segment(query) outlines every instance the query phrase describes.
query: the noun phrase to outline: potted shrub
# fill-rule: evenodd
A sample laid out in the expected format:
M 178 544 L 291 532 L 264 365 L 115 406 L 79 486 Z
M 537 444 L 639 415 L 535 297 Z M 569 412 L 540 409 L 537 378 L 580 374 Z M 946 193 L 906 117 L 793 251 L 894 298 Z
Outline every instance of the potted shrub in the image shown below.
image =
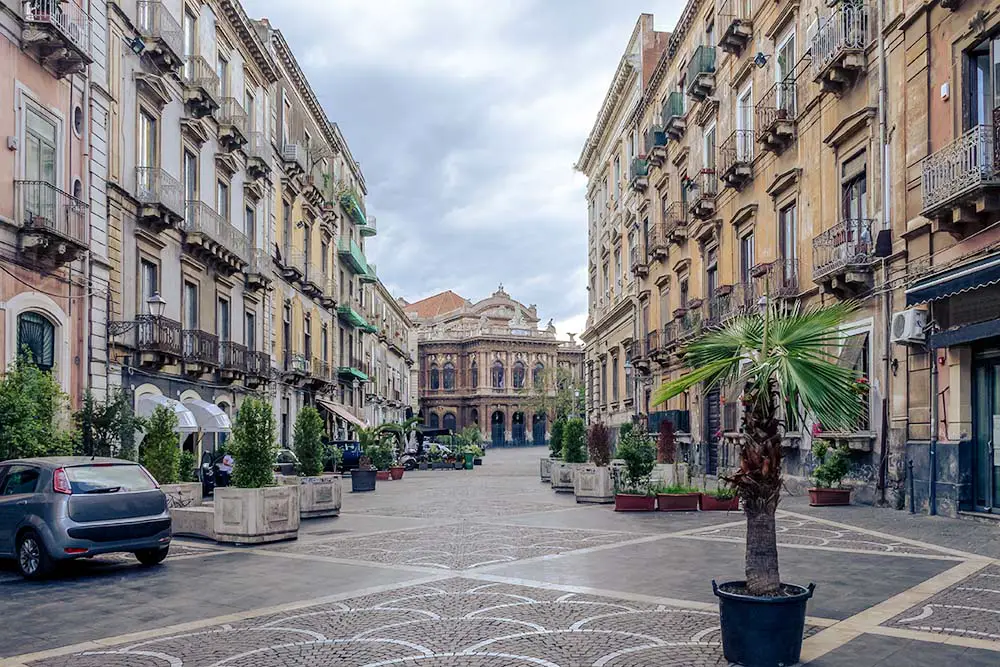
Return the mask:
M 276 423 L 270 404 L 253 397 L 244 400 L 237 413 L 228 447 L 235 461 L 230 486 L 215 489 L 214 519 L 216 539 L 221 542 L 244 544 L 262 543 L 296 538 L 300 522 L 299 489 L 293 486 L 274 486 L 273 467 L 278 448 L 276 440 Z
M 472 465 L 482 465 L 482 458 L 484 455 L 484 451 L 482 447 L 482 434 L 477 426 L 468 426 L 461 432 L 461 436 L 466 444 L 468 452 L 472 453 Z
M 690 372 L 659 387 L 652 402 L 655 406 L 700 384 L 704 391 L 734 384 L 743 388 L 739 468 L 726 480 L 741 497 L 747 522 L 745 579 L 712 585 L 719 600 L 723 651 L 727 661 L 751 665 L 789 665 L 799 661 L 808 599 L 813 595 L 814 585 L 804 587 L 780 581 L 775 519 L 782 487 L 782 405 L 799 405 L 826 427 L 852 430 L 863 413 L 863 398 L 855 391 L 856 373 L 838 365 L 836 355 L 845 342 L 841 329 L 858 308 L 852 303 L 783 311 L 768 298 L 766 308 L 730 320 L 725 326 L 707 331 L 683 348 L 683 360 Z
M 395 463 L 392 449 L 385 441 L 380 439 L 375 443 L 366 448 L 365 451 L 371 463 L 376 469 L 376 477 L 377 481 L 389 481 L 391 477 L 390 469 Z
M 702 491 L 701 496 L 701 511 L 739 511 L 739 498 L 735 489 L 725 485 L 720 485 L 716 490 L 709 492 Z
M 324 426 L 322 417 L 314 407 L 307 406 L 300 410 L 296 418 L 293 433 L 294 450 L 300 466 L 299 490 L 300 516 L 306 518 L 333 516 L 339 515 L 342 502 L 342 492 L 340 480 L 335 475 L 323 475 L 324 467 L 324 449 L 322 441 Z
M 562 454 L 562 460 L 553 461 L 551 471 L 551 488 L 558 492 L 574 492 L 574 472 L 578 464 L 586 463 L 585 438 L 586 430 L 583 420 L 578 418 L 569 420 L 564 425 L 562 436 L 563 449 Z
M 359 427 L 357 433 L 362 454 L 359 460 L 358 468 L 352 471 L 352 492 L 367 492 L 376 490 L 377 472 L 370 455 L 380 443 L 380 437 L 374 429 Z
M 590 464 L 578 467 L 574 483 L 574 491 L 578 503 L 609 503 L 614 502 L 614 487 L 610 467 L 610 438 L 607 427 L 603 423 L 597 422 L 590 427 L 587 437 L 587 442 Z
M 482 465 L 483 461 L 484 451 L 480 445 L 474 445 L 470 448 L 473 455 L 473 465 L 476 466 Z
M 398 480 L 402 478 L 406 469 L 400 463 L 397 458 L 393 463 L 389 470 L 391 480 Z
M 836 447 L 824 440 L 818 440 L 813 444 L 812 452 L 818 463 L 813 472 L 815 487 L 808 489 L 811 506 L 842 506 L 850 504 L 851 489 L 842 487 L 843 477 L 849 472 L 850 458 L 849 449 L 845 446 Z
M 617 455 L 624 465 L 616 477 L 615 492 L 615 511 L 651 511 L 655 509 L 656 497 L 651 491 L 651 476 L 655 463 L 656 450 L 650 439 L 642 434 L 632 431 L 619 441 Z
M 563 434 L 565 423 L 565 419 L 561 417 L 556 419 L 551 428 L 549 444 L 549 456 L 540 458 L 540 473 L 541 481 L 546 482 L 551 482 L 551 470 L 553 461 L 561 460 L 563 443 Z
M 698 511 L 700 502 L 701 494 L 698 488 L 676 483 L 658 487 L 656 491 L 657 507 L 659 511 Z

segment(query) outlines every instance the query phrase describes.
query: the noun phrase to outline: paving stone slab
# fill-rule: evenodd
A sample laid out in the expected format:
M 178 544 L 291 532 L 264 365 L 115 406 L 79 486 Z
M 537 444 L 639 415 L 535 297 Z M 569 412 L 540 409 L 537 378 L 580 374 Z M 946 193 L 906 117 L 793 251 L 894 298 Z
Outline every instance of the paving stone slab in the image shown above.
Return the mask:
M 888 621 L 885 625 L 938 634 L 968 637 L 1000 642 L 1000 566 L 992 565 L 974 574 Z M 996 660 L 1000 665 L 1000 655 Z

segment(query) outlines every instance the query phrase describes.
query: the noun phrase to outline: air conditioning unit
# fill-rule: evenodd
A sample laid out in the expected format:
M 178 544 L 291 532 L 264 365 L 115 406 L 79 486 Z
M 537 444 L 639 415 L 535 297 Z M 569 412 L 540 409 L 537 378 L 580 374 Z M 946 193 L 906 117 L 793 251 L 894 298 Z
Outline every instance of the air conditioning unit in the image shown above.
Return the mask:
M 892 314 L 890 338 L 892 343 L 908 345 L 909 344 L 923 344 L 926 339 L 925 330 L 927 322 L 927 310 L 909 309 Z

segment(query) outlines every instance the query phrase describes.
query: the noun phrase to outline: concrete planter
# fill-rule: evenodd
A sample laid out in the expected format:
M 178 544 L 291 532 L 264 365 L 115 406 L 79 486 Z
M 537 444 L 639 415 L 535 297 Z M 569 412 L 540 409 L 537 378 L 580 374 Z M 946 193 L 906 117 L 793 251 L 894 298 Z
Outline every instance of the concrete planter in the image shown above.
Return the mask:
M 675 472 L 675 464 L 669 464 L 656 464 L 652 474 L 652 478 L 655 483 L 659 483 L 664 486 L 683 485 L 687 485 L 687 463 L 677 463 Z
M 299 486 L 300 504 L 300 515 L 302 519 L 323 517 L 338 516 L 342 505 L 342 488 L 340 479 L 333 476 L 323 476 L 319 477 L 303 477 Z
M 609 467 L 586 464 L 578 467 L 575 473 L 574 484 L 574 491 L 577 503 L 614 503 L 614 486 Z
M 196 507 L 201 505 L 203 497 L 202 492 L 202 486 L 200 482 L 194 482 L 192 483 L 164 484 L 159 487 L 167 497 L 167 506 L 170 508 L 177 508 Z
M 553 461 L 551 472 L 551 487 L 553 491 L 570 493 L 574 492 L 574 484 L 575 474 L 578 464 L 559 461 Z
M 238 544 L 256 544 L 297 538 L 300 521 L 300 490 L 293 485 L 246 489 L 231 487 L 215 489 L 215 533 L 217 541 Z
M 540 460 L 540 478 L 542 482 L 551 482 L 551 472 L 553 463 L 553 459 L 550 457 L 542 457 Z

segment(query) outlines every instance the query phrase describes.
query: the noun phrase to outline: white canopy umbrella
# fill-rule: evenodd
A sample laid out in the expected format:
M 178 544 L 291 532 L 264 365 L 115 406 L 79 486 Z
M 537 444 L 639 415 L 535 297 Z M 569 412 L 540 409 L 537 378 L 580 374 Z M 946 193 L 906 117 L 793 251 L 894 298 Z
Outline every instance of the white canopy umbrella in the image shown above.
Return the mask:
M 187 408 L 194 416 L 199 430 L 204 433 L 229 433 L 232 429 L 230 418 L 220 407 L 210 402 L 199 399 L 190 399 L 183 402 L 183 407 Z
M 177 418 L 177 425 L 173 431 L 183 434 L 196 433 L 199 429 L 199 424 L 194 414 L 183 404 L 176 400 L 158 394 L 149 394 L 139 398 L 136 411 L 137 416 L 147 418 L 151 416 L 156 407 L 161 406 L 173 411 Z

